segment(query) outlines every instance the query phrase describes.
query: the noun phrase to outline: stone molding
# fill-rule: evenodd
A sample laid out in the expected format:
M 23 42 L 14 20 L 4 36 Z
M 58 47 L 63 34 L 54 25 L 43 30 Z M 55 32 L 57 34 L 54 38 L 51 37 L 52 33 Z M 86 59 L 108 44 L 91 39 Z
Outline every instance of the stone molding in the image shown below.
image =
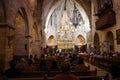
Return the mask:
M 11 29 L 15 30 L 15 28 L 7 23 L 0 23 L 0 28 L 3 27 L 7 27 Z

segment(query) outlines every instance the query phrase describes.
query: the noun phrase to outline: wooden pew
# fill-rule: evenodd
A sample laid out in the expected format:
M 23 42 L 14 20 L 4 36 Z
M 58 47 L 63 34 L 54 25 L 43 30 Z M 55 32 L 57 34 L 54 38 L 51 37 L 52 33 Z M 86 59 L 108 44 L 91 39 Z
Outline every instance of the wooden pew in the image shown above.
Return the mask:
M 120 58 L 116 58 L 116 57 L 93 57 L 94 58 L 94 61 L 92 62 L 92 64 L 96 65 L 97 66 L 103 69 L 108 70 L 109 65 L 113 64 L 113 63 L 118 65 L 120 65 Z M 90 62 L 91 63 L 91 62 Z
M 22 73 L 21 77 L 24 78 L 25 78 L 38 77 L 43 77 L 48 73 L 45 71 L 36 71 L 32 72 L 22 72 Z
M 78 76 L 97 76 L 97 69 L 94 69 L 96 70 L 84 71 L 78 72 L 74 71 L 70 72 Z
M 79 76 L 79 79 L 82 80 L 109 80 L 109 76 L 107 75 L 103 76 Z M 54 80 L 54 77 L 49 77 L 43 78 L 45 77 L 40 78 L 36 77 L 38 78 L 11 78 L 7 80 Z
M 43 77 L 47 76 L 48 77 L 52 77 L 57 76 L 55 75 L 62 73 L 59 71 L 36 71 L 32 72 L 22 72 L 22 76 L 20 76 L 24 78 L 31 77 Z M 72 71 L 70 72 L 78 76 L 96 76 L 97 74 L 97 68 L 96 70 L 90 71 L 86 71 L 82 72 L 84 71 L 80 72 Z

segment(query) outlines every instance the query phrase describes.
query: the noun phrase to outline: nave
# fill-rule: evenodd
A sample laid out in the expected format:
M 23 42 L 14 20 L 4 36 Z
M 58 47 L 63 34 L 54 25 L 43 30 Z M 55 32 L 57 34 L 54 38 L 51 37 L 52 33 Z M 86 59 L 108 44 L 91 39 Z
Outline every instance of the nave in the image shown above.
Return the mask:
M 16 75 L 22 78 L 17 78 L 17 80 L 21 79 L 26 79 L 28 74 L 29 79 L 34 80 L 36 75 L 36 79 L 40 79 L 40 75 L 44 79 L 49 78 L 49 74 L 56 74 L 50 72 L 50 68 L 52 64 L 51 60 L 46 61 L 46 57 L 51 56 L 54 58 L 57 56 L 61 56 L 64 57 L 61 62 L 57 59 L 58 67 L 59 68 L 63 67 L 62 63 L 67 61 L 69 63 L 67 66 L 70 75 L 68 75 L 67 80 L 74 78 L 77 80 L 78 78 L 83 79 L 93 78 L 98 80 L 102 78 L 107 78 L 109 72 L 109 80 L 119 80 L 120 54 L 120 0 L 11 0 L 0 0 L 0 78 L 7 78 L 5 74 L 11 70 L 10 65 L 12 66 L 12 70 L 20 74 L 18 75 L 16 74 L 8 76 L 11 77 Z M 77 66 L 79 61 L 79 56 L 77 55 L 81 55 L 84 60 L 85 66 L 81 70 L 84 72 L 79 73 L 72 71 L 76 66 L 78 70 L 82 66 Z M 43 59 L 42 55 L 44 55 L 48 71 L 43 73 L 39 72 L 40 68 L 41 59 Z M 37 55 L 38 60 L 38 64 L 35 64 L 33 60 L 29 60 L 31 55 L 33 56 Z M 21 62 L 22 58 L 24 63 L 25 60 L 25 66 L 30 68 L 25 68 L 26 71 L 20 69 L 24 66 L 20 66 Z M 69 62 L 69 58 L 70 56 L 75 57 L 76 54 L 78 58 L 71 58 L 76 60 L 74 63 Z M 32 65 L 36 69 L 30 72 L 32 73 L 27 73 L 28 69 L 33 69 L 27 65 Z M 56 79 L 55 75 L 50 79 Z M 93 66 L 97 67 L 97 70 L 92 67 Z M 58 75 L 57 80 L 59 76 L 64 76 L 64 75 Z M 56 73 L 62 73 L 62 69 L 61 71 Z M 82 74 L 78 77 L 77 74 Z M 83 74 L 88 75 L 83 77 Z M 95 74 L 91 76 L 90 73 Z M 86 70 L 89 70 L 86 74 Z M 18 72 L 18 67 L 20 68 Z M 22 75 L 19 73 L 23 73 Z M 39 74 L 39 78 L 37 77 Z
M 54 80 L 56 75 L 61 74 L 63 73 L 61 68 L 64 64 L 65 63 L 69 63 L 70 65 L 70 73 L 75 75 L 79 77 L 80 80 L 103 80 L 101 79 L 108 80 L 112 80 L 112 77 L 109 71 L 104 68 L 105 69 L 102 69 L 98 67 L 93 64 L 90 63 L 88 55 L 86 56 L 85 54 L 87 53 L 77 54 L 78 55 L 72 54 L 68 56 L 70 57 L 68 57 L 67 53 L 62 53 L 64 54 L 57 56 L 59 55 L 50 55 L 46 57 L 47 56 L 41 55 L 41 59 L 38 59 L 37 56 L 34 58 L 30 56 L 29 59 L 20 58 L 21 60 L 21 62 L 17 62 L 17 59 L 16 61 L 17 65 L 16 63 L 16 68 L 20 70 L 21 70 L 21 74 L 20 76 L 16 76 L 16 75 L 12 77 L 10 76 L 9 76 L 9 80 Z M 32 61 L 30 66 L 29 64 L 29 61 L 31 61 Z M 23 62 L 26 66 L 22 67 L 23 66 Z M 25 61 L 28 61 L 26 64 L 25 63 Z M 9 75 L 12 75 L 11 72 Z M 44 59 L 45 62 L 43 62 Z M 44 65 L 45 63 L 47 65 Z M 43 64 L 43 67 L 40 66 L 42 66 Z M 54 66 L 52 66 L 53 64 Z M 79 64 L 79 68 L 78 66 Z M 51 68 L 53 67 L 53 69 Z M 67 69 L 66 67 L 65 69 Z M 41 62 L 42 61 L 42 64 Z M 56 68 L 57 67 L 59 68 Z

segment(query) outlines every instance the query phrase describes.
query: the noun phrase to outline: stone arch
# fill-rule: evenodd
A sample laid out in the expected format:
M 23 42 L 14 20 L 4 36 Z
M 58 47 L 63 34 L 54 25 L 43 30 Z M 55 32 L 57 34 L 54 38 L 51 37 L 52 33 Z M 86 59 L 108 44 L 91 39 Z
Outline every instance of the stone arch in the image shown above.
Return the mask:
M 95 33 L 94 36 L 94 47 L 95 51 L 100 51 L 100 42 L 98 33 Z
M 25 31 L 26 29 L 25 34 L 26 36 L 29 35 L 29 25 L 28 21 L 29 23 L 27 13 L 24 7 L 20 7 L 16 13 L 16 17 L 18 12 L 24 19 L 25 25 Z
M 105 45 L 106 47 L 106 51 L 114 51 L 114 37 L 112 32 L 110 31 L 108 31 L 106 35 Z
M 81 5 L 76 1 L 70 0 L 71 2 L 76 3 L 76 6 L 81 15 L 82 16 L 85 23 L 84 29 L 87 31 L 85 31 L 86 33 L 90 31 L 90 21 L 87 14 L 84 9 L 82 5 Z M 46 20 L 44 24 L 45 24 L 45 31 L 47 36 L 46 37 L 50 36 L 49 35 L 48 31 L 49 32 L 50 31 L 46 29 L 48 29 L 49 19 L 50 19 L 52 14 L 58 6 L 59 5 L 61 5 L 61 1 L 62 1 L 64 0 L 60 0 L 56 2 L 55 1 L 54 5 L 51 6 L 49 11 L 48 14 L 49 15 L 45 15 L 47 16 L 43 18 Z M 59 24 L 59 20 L 58 19 L 57 25 L 60 26 Z M 78 34 L 79 31 L 75 33 L 75 35 Z M 57 37 L 56 35 L 55 37 Z M 84 17 L 83 18 L 83 16 L 84 16 Z M 55 31 L 54 30 L 54 32 L 55 32 Z M 85 38 L 86 40 L 86 37 Z
M 22 6 L 22 8 L 19 8 L 16 14 L 15 23 L 15 39 L 13 49 L 13 55 L 16 56 L 23 56 L 28 55 L 28 44 L 29 42 L 28 43 L 29 39 L 28 41 L 29 37 L 31 37 L 29 34 L 29 29 L 28 25 L 29 27 L 28 22 L 27 15 L 25 10 Z
M 80 13 L 80 12 L 83 18 L 86 18 L 83 20 L 88 23 L 86 23 L 86 26 L 88 26 L 88 29 L 90 27 L 90 20 L 89 20 L 89 17 L 88 14 L 87 14 L 83 5 L 81 5 L 82 3 L 81 4 L 78 1 L 72 1 L 76 3 L 76 7 L 77 7 L 77 9 L 79 10 Z M 55 1 L 55 2 L 53 1 L 53 3 L 51 4 L 50 9 L 47 16 L 45 17 L 45 20 L 46 22 L 44 22 L 45 23 L 45 27 L 47 27 L 47 24 L 48 24 L 49 20 L 53 12 L 54 12 L 54 10 L 58 7 L 59 4 L 62 4 L 60 3 L 61 1 L 59 0 L 58 1 Z M 53 4 L 55 4 L 53 5 Z M 62 1 L 63 1 L 63 0 Z M 82 13 L 81 12 L 82 12 Z M 84 16 L 84 17 L 83 16 Z
M 82 52 L 86 51 L 86 46 L 85 41 L 86 43 L 85 38 L 83 35 L 79 34 L 79 36 L 78 34 L 75 40 L 75 48 L 77 52 Z
M 56 42 L 55 37 L 52 35 L 50 35 L 47 41 L 47 45 L 50 46 L 54 46 Z
M 0 0 L 0 16 L 1 20 L 0 18 L 0 23 L 6 22 L 6 8 L 4 2 L 4 0 Z

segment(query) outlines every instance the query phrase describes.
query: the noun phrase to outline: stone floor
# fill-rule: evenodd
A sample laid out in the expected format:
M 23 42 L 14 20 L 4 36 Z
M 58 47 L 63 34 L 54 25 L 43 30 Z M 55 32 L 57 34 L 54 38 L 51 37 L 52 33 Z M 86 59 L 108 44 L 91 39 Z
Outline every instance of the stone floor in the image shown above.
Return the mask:
M 102 69 L 93 65 L 89 63 L 85 62 L 85 65 L 88 66 L 89 65 L 90 66 L 90 70 L 94 70 L 97 69 L 97 76 L 103 76 L 108 74 L 109 75 L 109 79 L 112 80 L 111 76 L 109 72 Z

